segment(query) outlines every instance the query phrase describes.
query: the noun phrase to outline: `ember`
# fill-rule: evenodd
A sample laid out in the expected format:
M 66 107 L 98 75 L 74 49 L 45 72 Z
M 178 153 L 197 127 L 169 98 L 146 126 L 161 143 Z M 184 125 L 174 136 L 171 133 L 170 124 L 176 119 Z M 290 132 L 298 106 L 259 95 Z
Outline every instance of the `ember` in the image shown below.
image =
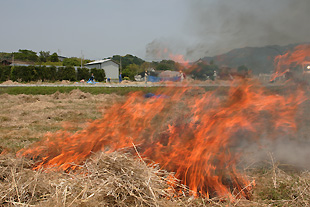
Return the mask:
M 131 151 L 136 154 L 132 147 L 137 145 L 137 150 L 142 157 L 160 164 L 162 168 L 174 172 L 176 177 L 193 191 L 195 196 L 203 195 L 208 197 L 221 196 L 235 196 L 249 198 L 253 183 L 237 169 L 238 157 L 243 156 L 240 149 L 236 145 L 240 139 L 255 140 L 266 134 L 271 137 L 296 129 L 295 118 L 297 108 L 305 99 L 302 91 L 285 96 L 266 94 L 264 89 L 250 81 L 234 82 L 226 95 L 222 95 L 219 91 L 207 92 L 202 88 L 182 87 L 183 88 L 173 87 L 163 89 L 157 93 L 167 98 L 146 98 L 140 93 L 134 93 L 127 97 L 126 101 L 114 105 L 102 114 L 102 118 L 89 122 L 87 127 L 73 134 L 66 131 L 47 134 L 45 139 L 17 153 L 22 156 L 30 157 L 37 161 L 34 170 L 42 167 L 59 169 L 66 171 L 76 169 L 82 163 L 94 152 L 103 151 L 107 153 L 119 150 Z

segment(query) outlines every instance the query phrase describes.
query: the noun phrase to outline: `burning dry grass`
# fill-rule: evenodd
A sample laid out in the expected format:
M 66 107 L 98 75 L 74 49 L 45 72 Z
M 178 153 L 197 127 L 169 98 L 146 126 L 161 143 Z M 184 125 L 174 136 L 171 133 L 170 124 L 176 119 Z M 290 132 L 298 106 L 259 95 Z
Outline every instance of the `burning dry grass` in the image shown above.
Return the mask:
M 108 154 L 98 152 L 82 162 L 77 171 L 68 173 L 54 172 L 49 169 L 48 173 L 41 169 L 37 171 L 30 170 L 34 164 L 32 160 L 20 159 L 7 155 L 0 156 L 0 191 L 1 205 L 11 206 L 15 205 L 58 206 L 228 206 L 265 206 L 270 205 L 297 206 L 309 206 L 309 186 L 310 176 L 308 172 L 288 174 L 274 166 L 266 170 L 252 170 L 247 173 L 257 184 L 253 191 L 247 193 L 251 195 L 248 200 L 238 198 L 243 189 L 232 194 L 231 199 L 213 197 L 212 199 L 204 198 L 194 199 L 185 187 L 172 188 L 167 179 L 171 179 L 171 173 L 160 170 L 158 166 L 152 165 L 148 166 L 136 156 L 115 152 Z M 73 132 L 85 127 L 85 120 L 101 118 L 101 113 L 106 114 L 110 105 L 125 98 L 113 95 L 91 95 L 77 90 L 68 94 L 56 93 L 49 96 L 42 96 L 22 95 L 12 96 L 5 94 L 1 95 L 1 120 L 3 124 L 0 128 L 1 140 L 4 149 L 8 148 L 14 152 L 22 147 L 42 138 L 46 131 L 55 131 L 65 126 L 67 131 Z M 170 105 L 174 115 L 180 110 L 178 105 Z M 165 117 L 168 122 L 173 121 L 175 117 Z M 153 133 L 166 137 L 160 130 Z M 70 120 L 70 124 L 62 124 Z M 202 95 L 196 89 L 197 95 Z M 137 155 L 138 151 L 133 154 Z
M 0 205 L 3 206 L 271 206 L 309 206 L 310 202 L 310 172 L 304 172 L 287 173 L 276 166 L 252 169 L 249 173 L 257 180 L 257 185 L 253 192 L 252 200 L 238 199 L 231 200 L 216 198 L 211 199 L 203 198 L 192 199 L 194 197 L 180 196 L 180 192 L 175 192 L 167 180 L 177 183 L 172 174 L 162 170 L 156 165 L 148 166 L 142 161 L 136 158 L 131 155 L 117 152 L 106 154 L 108 153 L 99 152 L 90 157 L 80 169 L 74 173 L 69 173 L 55 172 L 50 169 L 47 171 L 42 170 L 36 171 L 31 170 L 34 161 L 23 159 L 17 159 L 11 155 L 0 156 Z M 178 188 L 184 192 L 186 188 Z

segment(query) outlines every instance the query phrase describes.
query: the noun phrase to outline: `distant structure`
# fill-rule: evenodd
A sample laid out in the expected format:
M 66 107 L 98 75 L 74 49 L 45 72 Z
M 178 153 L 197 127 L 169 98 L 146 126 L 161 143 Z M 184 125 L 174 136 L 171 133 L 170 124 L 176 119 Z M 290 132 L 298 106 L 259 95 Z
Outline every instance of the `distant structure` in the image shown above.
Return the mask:
M 58 60 L 62 62 L 63 60 L 67 58 L 68 57 L 58 55 Z
M 103 69 L 107 78 L 111 78 L 113 80 L 118 80 L 120 72 L 120 69 L 119 64 L 110 59 L 105 59 L 103 60 L 98 60 L 88 63 L 84 65 L 86 68 L 90 68 Z
M 12 62 L 7 60 L 2 60 L 1 63 L 1 65 L 6 65 L 7 66 L 11 64 L 12 64 Z

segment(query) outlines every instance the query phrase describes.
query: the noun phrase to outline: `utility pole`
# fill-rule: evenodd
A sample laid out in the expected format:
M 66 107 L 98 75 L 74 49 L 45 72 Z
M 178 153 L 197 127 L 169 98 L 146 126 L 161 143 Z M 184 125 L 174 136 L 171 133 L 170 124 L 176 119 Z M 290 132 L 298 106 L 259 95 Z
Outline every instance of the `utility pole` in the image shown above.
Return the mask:
M 83 66 L 83 62 L 82 64 L 83 57 L 83 53 L 81 49 L 81 69 Z
M 122 69 L 121 56 L 120 57 L 120 73 L 122 73 Z

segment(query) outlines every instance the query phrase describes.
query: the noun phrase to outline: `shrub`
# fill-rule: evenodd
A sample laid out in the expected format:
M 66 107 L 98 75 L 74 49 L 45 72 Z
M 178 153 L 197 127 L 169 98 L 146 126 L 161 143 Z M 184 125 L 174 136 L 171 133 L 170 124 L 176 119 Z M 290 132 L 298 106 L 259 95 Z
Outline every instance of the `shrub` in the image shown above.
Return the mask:
M 38 80 L 38 76 L 37 72 L 35 68 L 35 66 L 14 66 L 12 69 L 12 74 L 11 79 L 14 81 L 21 80 L 26 82 Z
M 74 67 L 70 66 L 66 67 L 59 67 L 57 72 L 57 76 L 58 80 L 65 80 L 76 81 L 76 72 Z
M 96 81 L 101 82 L 105 80 L 105 71 L 103 69 L 99 69 L 93 68 L 92 70 L 91 68 L 91 73 L 93 73 Z
M 87 68 L 78 68 L 77 71 L 77 80 L 83 80 L 81 79 L 88 80 L 91 75 L 89 69 Z
M 56 67 L 54 66 L 50 67 L 42 66 L 36 66 L 35 69 L 36 69 L 38 78 L 36 79 L 44 81 L 50 80 L 52 81 L 56 80 Z
M 46 67 L 45 76 L 47 81 L 48 80 L 53 81 L 57 80 L 57 70 L 55 66 L 50 66 L 52 67 Z
M 0 66 L 0 81 L 6 81 L 10 79 L 11 73 L 11 66 Z

